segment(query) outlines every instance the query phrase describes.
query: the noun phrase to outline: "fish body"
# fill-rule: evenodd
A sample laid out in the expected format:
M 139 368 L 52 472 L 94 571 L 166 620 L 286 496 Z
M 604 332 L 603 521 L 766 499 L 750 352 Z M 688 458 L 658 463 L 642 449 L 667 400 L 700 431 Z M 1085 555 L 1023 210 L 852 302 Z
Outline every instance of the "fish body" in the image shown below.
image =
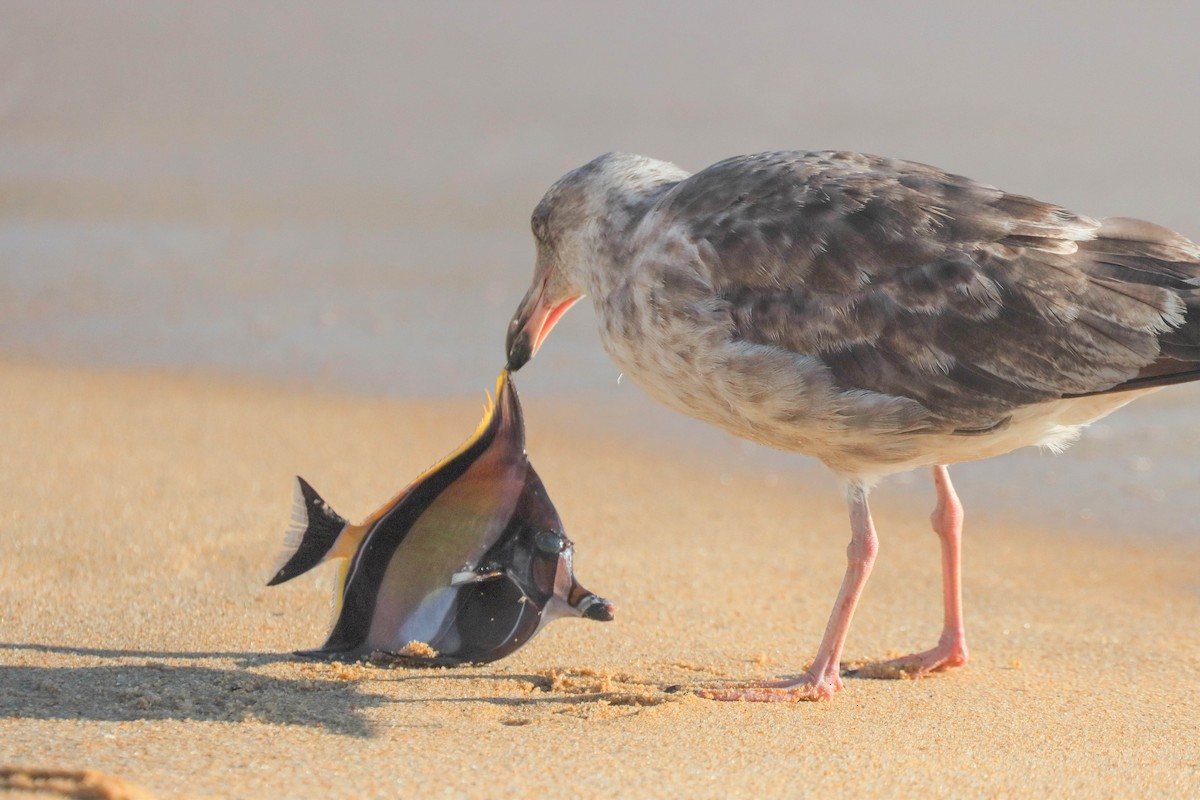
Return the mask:
M 361 524 L 355 526 L 332 510 L 308 483 L 297 477 L 294 507 L 283 564 L 268 585 L 280 584 L 326 561 L 337 561 L 340 566 L 334 598 L 334 624 L 323 647 L 306 655 L 337 656 L 399 651 L 411 642 L 427 643 L 438 655 L 429 659 L 444 664 L 493 661 L 514 651 L 532 638 L 548 621 L 561 616 L 580 616 L 605 621 L 613 618 L 613 605 L 580 587 L 573 574 L 573 546 L 542 483 L 525 454 L 523 421 L 518 398 L 506 369 L 498 379 L 497 396 L 474 435 L 455 452 L 427 472 Z

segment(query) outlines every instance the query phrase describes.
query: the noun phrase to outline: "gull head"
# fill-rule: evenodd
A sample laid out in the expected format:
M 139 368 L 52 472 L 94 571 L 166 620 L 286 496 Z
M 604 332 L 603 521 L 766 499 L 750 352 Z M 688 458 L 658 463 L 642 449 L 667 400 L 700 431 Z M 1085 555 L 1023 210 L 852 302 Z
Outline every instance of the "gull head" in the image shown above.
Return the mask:
M 584 295 L 596 293 L 604 284 L 602 277 L 627 265 L 633 230 L 662 190 L 688 175 L 675 165 L 633 154 L 607 153 L 566 174 L 555 183 L 537 205 L 530 220 L 536 247 L 536 259 L 532 283 L 507 328 L 506 349 L 508 369 L 516 371 L 532 358 L 561 316 Z

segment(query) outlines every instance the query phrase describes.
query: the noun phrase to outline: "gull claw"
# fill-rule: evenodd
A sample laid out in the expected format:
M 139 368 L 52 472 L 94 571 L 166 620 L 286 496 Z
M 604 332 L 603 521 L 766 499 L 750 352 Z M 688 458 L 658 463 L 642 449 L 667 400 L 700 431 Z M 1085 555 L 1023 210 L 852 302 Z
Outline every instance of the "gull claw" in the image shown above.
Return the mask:
M 968 653 L 964 641 L 958 640 L 943 641 L 931 649 L 878 663 L 866 664 L 846 673 L 855 677 L 873 679 L 916 679 L 926 677 L 935 672 L 940 672 L 965 665 L 968 660 Z
M 719 689 L 703 689 L 696 692 L 698 696 L 709 700 L 740 702 L 797 702 L 826 700 L 831 699 L 836 692 L 842 689 L 842 682 L 840 676 L 836 674 L 817 676 L 807 674 L 798 679 L 756 682 L 741 686 Z

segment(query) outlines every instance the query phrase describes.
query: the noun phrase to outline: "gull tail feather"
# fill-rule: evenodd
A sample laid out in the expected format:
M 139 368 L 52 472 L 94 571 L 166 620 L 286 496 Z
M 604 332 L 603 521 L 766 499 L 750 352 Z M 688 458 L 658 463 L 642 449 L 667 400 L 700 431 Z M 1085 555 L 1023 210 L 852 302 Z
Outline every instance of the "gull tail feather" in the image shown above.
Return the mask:
M 334 512 L 305 480 L 297 475 L 296 480 L 291 524 L 286 534 L 283 552 L 280 557 L 278 570 L 267 585 L 272 586 L 286 581 L 308 571 L 328 558 L 339 537 L 349 524 L 347 520 Z

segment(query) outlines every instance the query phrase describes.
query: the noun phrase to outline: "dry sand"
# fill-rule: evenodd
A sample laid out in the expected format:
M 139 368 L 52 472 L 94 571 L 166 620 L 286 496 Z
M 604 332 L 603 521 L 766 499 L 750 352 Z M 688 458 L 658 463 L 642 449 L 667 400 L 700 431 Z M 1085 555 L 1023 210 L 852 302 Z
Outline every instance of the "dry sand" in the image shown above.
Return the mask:
M 718 704 L 686 695 L 687 687 L 800 672 L 814 651 L 843 569 L 846 524 L 839 497 L 631 442 L 611 442 L 567 408 L 529 419 L 531 454 L 578 547 L 576 572 L 583 584 L 618 603 L 616 622 L 561 621 L 512 658 L 482 667 L 414 670 L 310 662 L 289 655 L 291 649 L 319 644 L 325 632 L 329 584 L 325 575 L 265 588 L 289 514 L 292 474 L 301 473 L 344 515 L 360 518 L 470 434 L 483 397 L 451 402 L 402 402 L 333 396 L 190 376 L 104 372 L 9 363 L 0 365 L 0 766 L 108 772 L 158 797 L 510 796 L 514 797 L 985 796 L 1196 796 L 1200 782 L 1200 551 L 1167 548 L 1162 539 L 1092 540 L 1064 531 L 1012 530 L 995 520 L 968 517 L 965 588 L 972 662 L 966 669 L 922 681 L 853 679 L 832 702 L 796 705 Z M 873 660 L 933 643 L 940 625 L 937 543 L 924 524 L 932 492 L 922 484 L 905 505 L 876 508 L 883 550 L 848 642 L 848 658 Z M 64 782 L 0 777 L 11 792 L 69 791 Z

